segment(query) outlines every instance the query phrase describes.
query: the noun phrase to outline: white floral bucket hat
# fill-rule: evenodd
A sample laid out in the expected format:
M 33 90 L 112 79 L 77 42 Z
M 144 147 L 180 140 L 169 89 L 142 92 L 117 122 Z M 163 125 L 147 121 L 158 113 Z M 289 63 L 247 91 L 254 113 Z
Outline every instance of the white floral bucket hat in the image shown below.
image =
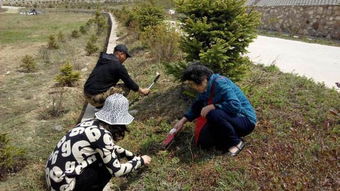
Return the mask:
M 133 121 L 134 117 L 129 114 L 128 111 L 129 107 L 129 103 L 127 99 L 122 94 L 118 94 L 116 93 L 106 98 L 103 108 L 99 111 L 95 113 L 95 115 L 98 119 L 107 123 L 111 125 L 127 125 L 131 123 Z

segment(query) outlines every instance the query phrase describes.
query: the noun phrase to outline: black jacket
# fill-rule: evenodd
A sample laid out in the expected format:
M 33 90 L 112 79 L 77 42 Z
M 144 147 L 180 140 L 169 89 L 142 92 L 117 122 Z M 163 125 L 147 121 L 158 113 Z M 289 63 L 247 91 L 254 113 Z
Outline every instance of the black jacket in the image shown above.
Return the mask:
M 96 95 L 103 92 L 107 91 L 110 87 L 115 86 L 120 79 L 121 79 L 128 88 L 134 91 L 138 91 L 139 87 L 136 83 L 132 80 L 123 64 L 121 64 L 119 60 L 112 54 L 101 53 L 100 57 L 95 67 L 84 85 L 84 89 L 85 93 L 92 95 Z

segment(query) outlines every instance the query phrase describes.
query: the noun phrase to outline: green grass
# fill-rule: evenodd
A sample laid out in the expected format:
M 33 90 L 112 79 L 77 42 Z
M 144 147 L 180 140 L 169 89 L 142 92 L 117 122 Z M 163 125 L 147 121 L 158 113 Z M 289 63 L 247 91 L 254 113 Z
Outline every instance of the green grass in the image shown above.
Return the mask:
M 138 154 L 148 154 L 153 158 L 150 166 L 139 170 L 126 177 L 112 179 L 113 190 L 245 190 L 336 190 L 339 186 L 338 179 L 340 170 L 337 161 L 339 157 L 339 140 L 340 118 L 329 111 L 340 109 L 340 94 L 335 90 L 329 89 L 306 78 L 280 72 L 275 66 L 250 65 L 251 71 L 239 84 L 255 107 L 259 121 L 253 133 L 245 138 L 247 144 L 244 150 L 236 157 L 230 157 L 216 150 L 206 151 L 199 149 L 192 143 L 193 135 L 193 124 L 188 124 L 168 150 L 163 150 L 160 144 L 177 119 L 180 118 L 192 100 L 183 94 L 184 86 L 174 82 L 173 78 L 165 73 L 163 65 L 155 62 L 147 49 L 139 49 L 141 45 L 139 41 L 127 35 L 128 31 L 122 29 L 119 33 L 124 37 L 119 43 L 126 43 L 130 49 L 136 49 L 135 56 L 124 63 L 133 77 L 141 87 L 149 86 L 157 70 L 162 75 L 149 96 L 139 97 L 133 91 L 128 97 L 130 101 L 139 98 L 132 107 L 140 112 L 135 115 L 135 120 L 129 127 L 130 133 L 118 144 Z M 0 182 L 0 190 L 44 190 L 44 165 L 48 156 L 64 133 L 73 126 L 80 112 L 82 100 L 82 85 L 97 60 L 97 55 L 87 57 L 84 48 L 90 35 L 74 39 L 70 39 L 57 50 L 42 49 L 39 54 L 46 55 L 40 57 L 38 73 L 26 74 L 15 72 L 0 83 L 0 109 L 1 130 L 8 135 L 12 143 L 26 150 L 25 158 L 30 162 L 19 172 L 8 177 L 6 181 Z M 51 102 L 51 95 L 47 93 L 54 90 L 54 77 L 64 60 L 74 61 L 80 69 L 89 63 L 89 71 L 84 73 L 82 82 L 75 88 L 68 88 L 64 100 L 68 112 L 61 117 L 42 120 L 39 116 Z M 56 125 L 63 125 L 63 130 L 57 131 L 52 128 Z M 74 28 L 70 28 L 65 34 L 69 35 Z M 103 45 L 104 34 L 99 44 Z M 19 62 L 8 63 L 20 65 Z M 35 25 L 33 20 L 29 25 Z
M 159 84 L 155 86 L 150 95 L 142 98 L 132 108 L 140 111 L 136 116 L 134 123 L 129 126 L 131 133 L 122 141 L 118 143 L 124 147 L 140 154 L 148 154 L 153 158 L 151 166 L 125 178 L 113 178 L 114 190 L 246 190 L 335 190 L 339 186 L 336 180 L 340 169 L 336 161 L 338 157 L 339 133 L 340 123 L 339 116 L 332 114 L 330 110 L 340 110 L 340 94 L 334 89 L 327 89 L 324 84 L 316 83 L 310 79 L 292 74 L 282 73 L 274 66 L 250 65 L 251 71 L 239 84 L 255 107 L 259 121 L 254 132 L 245 138 L 248 146 L 236 157 L 232 158 L 217 151 L 203 151 L 192 144 L 192 138 L 193 124 L 187 125 L 186 129 L 176 139 L 170 149 L 164 151 L 160 144 L 174 123 L 183 113 L 190 104 L 191 100 L 183 95 L 183 87 L 179 84 L 173 82 L 173 78 L 164 73 L 164 68 L 158 63 L 153 62 L 149 54 L 144 51 L 136 54 L 137 59 L 128 60 L 126 65 L 128 69 L 142 86 L 146 86 L 150 80 L 150 76 L 157 71 L 161 71 L 161 78 Z M 131 48 L 140 46 L 138 42 L 125 37 L 124 41 Z M 134 97 L 133 93 L 130 98 Z
M 91 14 L 79 14 L 78 12 L 79 17 L 74 17 L 74 13 L 47 13 L 34 16 L 30 16 L 15 14 L 2 14 L 0 18 L 0 44 L 8 44 L 26 42 L 45 42 L 50 34 L 55 34 L 60 31 L 69 31 L 72 29 L 77 29 L 88 20 Z

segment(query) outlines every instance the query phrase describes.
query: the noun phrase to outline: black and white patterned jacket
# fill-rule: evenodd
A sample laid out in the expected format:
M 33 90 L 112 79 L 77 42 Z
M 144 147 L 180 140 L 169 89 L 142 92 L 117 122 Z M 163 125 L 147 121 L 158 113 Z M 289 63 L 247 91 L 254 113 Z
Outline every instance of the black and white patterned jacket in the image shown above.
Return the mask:
M 49 157 L 47 162 L 45 171 L 47 184 L 50 190 L 64 190 L 66 191 L 74 189 L 76 182 L 76 177 L 81 174 L 84 169 L 91 164 L 101 158 L 109 172 L 116 177 L 124 175 L 138 168 L 144 164 L 143 159 L 126 150 L 119 146 L 114 144 L 111 133 L 104 128 L 99 126 L 99 122 L 93 119 L 91 120 L 85 121 L 79 124 L 68 132 L 58 143 L 54 150 Z M 126 157 L 129 161 L 125 163 L 120 163 L 119 158 L 121 157 Z

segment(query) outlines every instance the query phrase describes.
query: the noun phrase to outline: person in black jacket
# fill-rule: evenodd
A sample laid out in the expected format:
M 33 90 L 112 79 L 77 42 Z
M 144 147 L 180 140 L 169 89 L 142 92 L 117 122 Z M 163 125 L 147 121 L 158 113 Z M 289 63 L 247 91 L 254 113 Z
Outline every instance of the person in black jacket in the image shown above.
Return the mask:
M 100 58 L 97 63 L 95 67 L 87 80 L 84 86 L 84 92 L 86 100 L 92 105 L 98 108 L 102 107 L 107 97 L 115 93 L 122 93 L 126 96 L 130 90 L 137 91 L 145 96 L 151 91 L 147 88 L 141 88 L 132 80 L 123 64 L 126 59 L 131 56 L 128 51 L 127 47 L 121 44 L 114 47 L 114 53 L 112 54 L 101 53 Z M 124 87 L 118 87 L 117 82 L 121 79 L 124 83 Z

